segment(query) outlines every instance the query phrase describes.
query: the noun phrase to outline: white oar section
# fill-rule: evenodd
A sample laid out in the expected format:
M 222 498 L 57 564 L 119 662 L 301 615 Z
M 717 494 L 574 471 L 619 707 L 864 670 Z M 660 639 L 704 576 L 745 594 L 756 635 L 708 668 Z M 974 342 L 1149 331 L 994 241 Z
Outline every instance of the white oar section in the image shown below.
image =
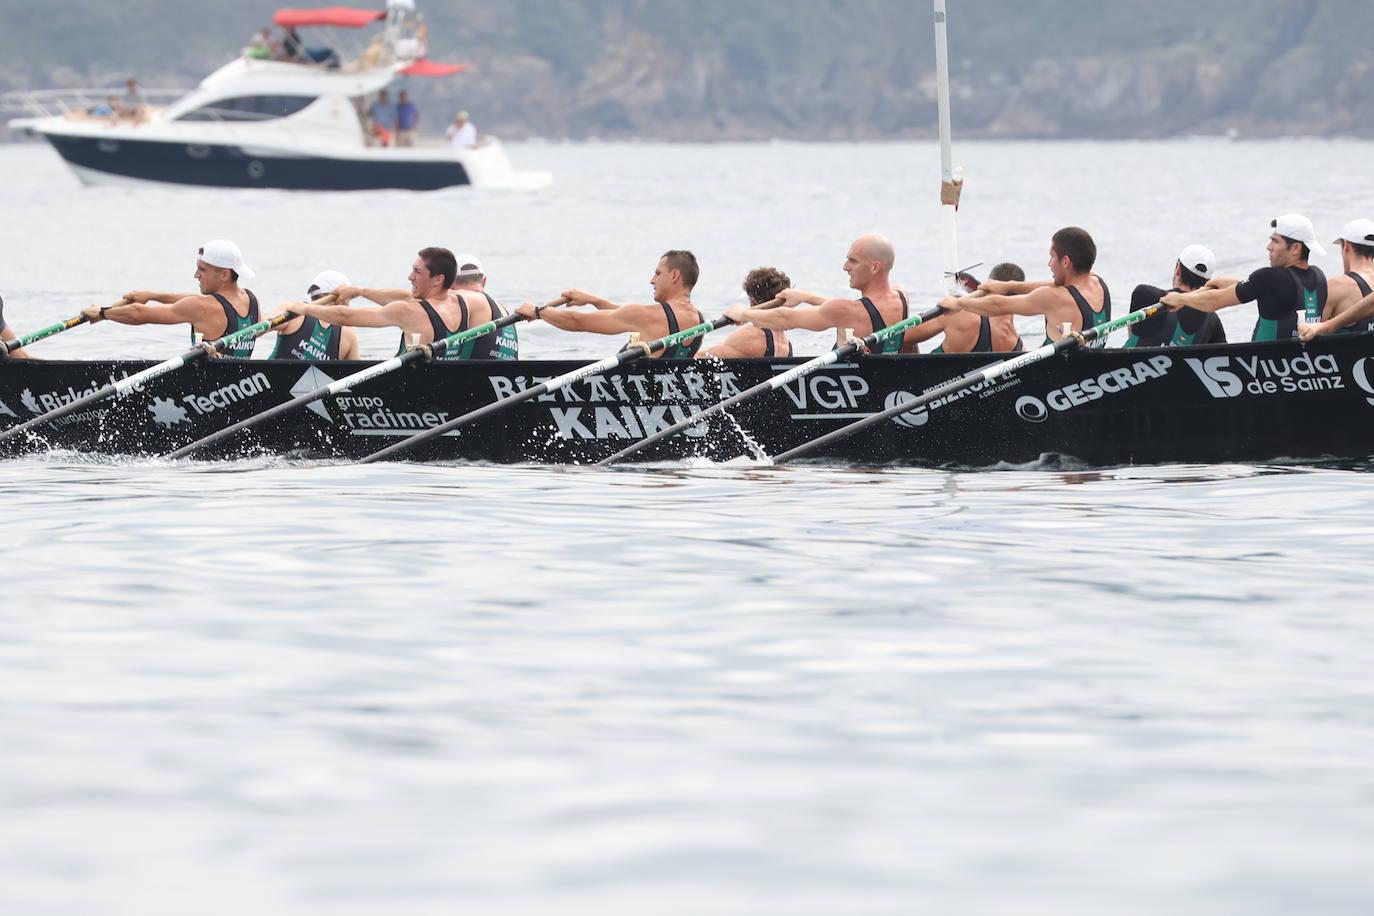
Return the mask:
M 959 290 L 957 278 L 958 270 L 957 209 L 962 186 L 962 176 L 953 167 L 950 85 L 948 61 L 946 0 L 934 0 L 934 19 L 936 59 L 938 124 L 941 159 L 941 214 L 940 219 L 944 268 L 944 285 L 949 294 L 957 295 Z
M 920 395 L 906 399 L 888 408 L 776 456 L 773 463 L 782 464 L 811 453 L 831 443 L 845 439 L 862 430 L 887 420 L 913 411 L 943 397 L 1017 371 L 1022 368 L 1045 359 L 1061 351 L 1105 337 L 1111 332 L 1159 313 L 1165 306 L 1156 304 L 1078 334 L 1071 335 L 1027 353 L 998 362 L 958 377 Z

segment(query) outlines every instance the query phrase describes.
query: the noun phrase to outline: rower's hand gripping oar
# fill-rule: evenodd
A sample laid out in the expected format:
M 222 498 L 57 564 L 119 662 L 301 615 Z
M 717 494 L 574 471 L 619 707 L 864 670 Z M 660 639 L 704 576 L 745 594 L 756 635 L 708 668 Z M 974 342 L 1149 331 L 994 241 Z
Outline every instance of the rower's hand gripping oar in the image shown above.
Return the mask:
M 7 356 L 11 351 L 25 347 L 33 343 L 88 322 L 90 320 L 84 315 L 78 315 L 23 336 L 14 341 L 7 342 L 0 339 L 0 357 Z M 108 307 L 113 307 L 128 304 L 131 300 L 124 298 Z
M 620 461 L 661 440 L 699 423 L 704 419 L 766 392 L 780 388 L 819 369 L 854 355 L 862 348 L 866 350 L 876 348 L 884 339 L 901 333 L 923 322 L 932 320 L 943 312 L 937 307 L 892 325 L 861 339 L 854 339 L 842 346 L 695 413 L 665 429 L 637 442 L 598 462 L 596 466 L 606 466 Z
M 1059 340 L 1036 349 L 973 371 L 855 422 L 776 456 L 774 463 L 780 465 L 808 454 L 825 445 L 847 438 L 864 429 L 886 420 L 920 408 L 936 400 L 965 389 L 1011 373 L 1062 351 L 1106 337 L 1111 332 L 1157 314 L 1166 307 L 1160 302 L 1085 331 L 1069 334 Z
M 206 436 L 168 454 L 166 458 L 181 458 L 203 447 L 226 439 L 238 432 L 326 397 L 349 391 L 363 383 L 412 363 L 440 358 L 447 349 L 523 320 L 519 314 L 513 312 L 494 321 L 456 333 L 432 343 L 407 350 L 402 354 L 316 389 Z M 567 300 L 559 298 L 548 302 L 548 306 L 563 305 Z
M 181 355 L 104 386 L 96 391 L 67 403 L 23 423 L 0 432 L 0 441 L 4 441 L 72 413 L 114 395 L 122 395 L 152 380 L 189 364 L 218 354 L 244 340 L 251 339 L 277 327 L 295 317 L 291 312 L 284 312 L 213 341 L 203 342 Z
M 587 365 L 464 414 L 445 423 L 420 432 L 360 459 L 361 464 L 371 463 L 392 456 L 508 407 L 560 389 L 573 383 L 645 357 L 687 340 L 703 335 L 733 322 L 723 316 L 711 322 L 704 323 L 650 342 L 637 342 L 611 357 Z

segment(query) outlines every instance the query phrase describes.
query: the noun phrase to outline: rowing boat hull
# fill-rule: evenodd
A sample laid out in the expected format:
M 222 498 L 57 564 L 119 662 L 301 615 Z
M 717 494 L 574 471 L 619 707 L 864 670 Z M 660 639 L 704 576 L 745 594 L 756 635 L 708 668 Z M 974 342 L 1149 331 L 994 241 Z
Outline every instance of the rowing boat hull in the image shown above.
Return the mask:
M 1326 459 L 1363 460 L 1374 452 L 1374 334 L 1317 340 L 1177 349 L 1068 351 L 940 403 L 877 425 L 814 455 L 816 459 L 863 465 L 904 464 L 975 467 L 1030 463 L 1053 455 L 1090 465 Z M 767 379 L 802 360 L 642 361 L 518 405 L 415 449 L 411 459 L 564 464 L 592 463 L 702 407 Z M 368 363 L 216 360 L 198 363 L 118 399 L 112 399 L 0 444 L 0 454 L 13 455 L 48 448 L 103 454 L 159 455 L 360 369 Z M 569 361 L 445 362 L 404 368 L 251 429 L 198 455 L 207 459 L 266 454 L 353 459 L 580 365 Z M 992 361 L 987 355 L 875 356 L 826 368 L 644 451 L 642 460 L 724 459 L 777 454 Z M 0 367 L 0 428 L 12 426 L 151 363 L 6 360 Z

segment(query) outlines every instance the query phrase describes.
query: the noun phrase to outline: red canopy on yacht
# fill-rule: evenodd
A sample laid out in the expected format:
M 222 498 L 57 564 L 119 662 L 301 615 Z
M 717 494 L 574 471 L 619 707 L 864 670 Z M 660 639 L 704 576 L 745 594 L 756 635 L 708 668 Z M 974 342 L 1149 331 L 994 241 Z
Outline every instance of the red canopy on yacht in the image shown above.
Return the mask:
M 432 61 L 426 58 L 420 58 L 404 69 L 400 71 L 402 75 L 428 77 L 441 77 L 455 74 L 470 69 L 473 65 L 468 63 L 456 64 L 445 64 Z
M 385 11 L 368 10 L 349 7 L 326 7 L 309 9 L 281 9 L 276 12 L 273 18 L 273 23 L 280 27 L 330 26 L 348 28 L 362 28 L 386 17 Z

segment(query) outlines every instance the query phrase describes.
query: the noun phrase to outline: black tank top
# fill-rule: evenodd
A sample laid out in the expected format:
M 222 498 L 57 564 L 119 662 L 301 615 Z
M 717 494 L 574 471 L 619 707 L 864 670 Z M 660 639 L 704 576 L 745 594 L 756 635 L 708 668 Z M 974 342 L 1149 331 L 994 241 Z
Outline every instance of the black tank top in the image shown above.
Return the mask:
M 260 322 L 259 304 L 254 293 L 250 290 L 244 290 L 248 298 L 249 308 L 246 316 L 240 316 L 226 298 L 218 293 L 212 294 L 221 306 L 224 312 L 226 324 L 225 336 L 231 334 Z M 245 359 L 251 358 L 256 340 L 251 338 L 241 341 L 224 353 L 225 357 Z M 195 332 L 192 327 L 192 338 L 194 342 Z
M 761 329 L 765 337 L 765 350 L 763 354 L 763 358 L 771 358 L 777 356 L 784 357 L 792 355 L 792 348 L 789 340 L 784 337 L 783 341 L 787 346 L 787 353 L 780 354 L 776 352 L 776 346 L 774 333 L 770 329 L 762 328 Z
M 276 359 L 303 360 L 335 360 L 340 358 L 342 330 L 337 324 L 325 328 L 319 320 L 311 316 L 306 316 L 297 330 L 289 334 L 279 334 L 277 345 L 271 358 Z
M 872 333 L 876 333 L 888 326 L 875 305 L 868 297 L 862 297 L 859 301 L 866 311 L 872 326 Z M 892 335 L 883 339 L 876 353 L 899 353 L 901 348 L 903 335 Z M 909 316 L 909 303 L 902 290 L 897 290 L 902 307 L 901 321 L 905 321 Z
M 680 359 L 693 358 L 701 347 L 704 335 L 700 335 L 687 342 L 679 343 L 665 349 L 658 357 L 667 359 L 671 358 Z M 669 330 L 669 335 L 678 333 L 681 329 L 672 308 L 666 303 L 659 303 L 663 309 Z M 697 324 L 705 323 L 699 310 L 693 308 L 697 315 Z
M 980 316 L 980 328 L 978 337 L 974 347 L 968 352 L 994 352 L 992 344 L 992 336 L 990 318 L 986 316 Z M 1024 348 L 1022 343 L 1018 337 L 1016 345 L 1013 349 L 1006 352 L 1022 352 Z
M 1346 328 L 1342 329 L 1341 333 L 1363 333 L 1374 330 L 1374 316 L 1355 323 Z M 1367 297 L 1371 294 L 1371 287 L 1364 277 L 1356 272 L 1350 271 L 1345 274 L 1356 283 L 1362 298 Z M 3 320 L 0 318 L 0 327 L 3 327 Z
M 492 360 L 510 358 L 503 354 L 503 334 L 501 329 L 497 329 L 464 343 L 453 351 L 451 358 Z M 469 311 L 463 296 L 459 294 L 458 299 L 461 315 L 460 332 L 472 328 Z M 504 310 L 489 294 L 481 292 L 488 302 L 492 322 L 505 315 Z
M 441 340 L 455 333 L 457 331 L 448 329 L 436 310 L 432 307 L 428 301 L 422 299 L 418 301 L 424 310 L 431 324 L 432 338 L 431 342 Z M 403 354 L 409 345 L 403 330 L 397 356 Z M 447 351 L 444 358 L 449 358 Z
M 1065 286 L 1080 312 L 1080 331 L 1086 331 L 1111 321 L 1111 299 L 1110 292 L 1105 281 L 1098 277 L 1103 291 L 1103 300 L 1101 312 L 1094 312 L 1085 298 L 1075 286 Z M 1095 339 L 1090 345 L 1095 348 L 1105 346 L 1106 336 Z M 1054 342 L 1050 339 L 1047 326 L 1044 346 Z

